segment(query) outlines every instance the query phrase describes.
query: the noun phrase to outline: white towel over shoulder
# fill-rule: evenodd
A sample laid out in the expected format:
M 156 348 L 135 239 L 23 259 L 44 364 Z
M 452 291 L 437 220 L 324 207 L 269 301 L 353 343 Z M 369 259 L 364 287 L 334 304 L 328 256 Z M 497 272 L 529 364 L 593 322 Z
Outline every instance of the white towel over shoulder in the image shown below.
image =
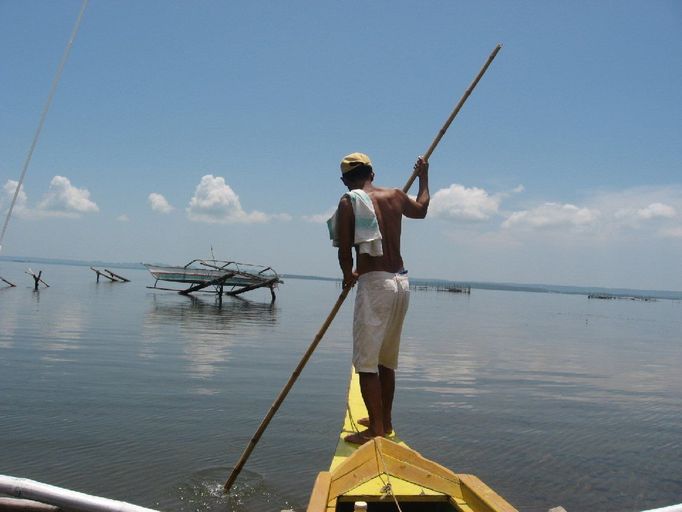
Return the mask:
M 344 195 L 350 198 L 354 213 L 355 219 L 355 229 L 354 244 L 359 246 L 359 254 L 368 254 L 374 257 L 383 256 L 382 242 L 382 238 L 372 201 L 368 194 L 361 190 L 356 190 L 351 191 Z M 336 227 L 337 217 L 338 210 L 334 214 L 327 222 L 330 238 L 333 242 L 334 247 L 339 247 L 338 235 Z

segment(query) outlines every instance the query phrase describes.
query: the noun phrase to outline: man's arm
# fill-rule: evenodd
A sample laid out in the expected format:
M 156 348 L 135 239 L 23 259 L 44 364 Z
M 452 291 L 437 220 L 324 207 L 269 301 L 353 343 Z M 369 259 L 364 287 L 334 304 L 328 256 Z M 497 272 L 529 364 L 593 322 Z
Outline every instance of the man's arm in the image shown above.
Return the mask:
M 404 202 L 403 211 L 404 215 L 410 218 L 422 219 L 426 217 L 430 200 L 430 195 L 428 185 L 428 174 L 429 164 L 420 156 L 415 164 L 414 169 L 419 179 L 419 190 L 416 200 L 412 199 L 404 193 Z
M 343 288 L 353 285 L 357 277 L 353 270 L 353 258 L 352 251 L 354 239 L 354 231 L 355 221 L 353 209 L 349 196 L 343 196 L 340 201 L 337 212 L 337 222 L 336 226 L 339 244 L 338 255 L 339 264 L 343 275 Z

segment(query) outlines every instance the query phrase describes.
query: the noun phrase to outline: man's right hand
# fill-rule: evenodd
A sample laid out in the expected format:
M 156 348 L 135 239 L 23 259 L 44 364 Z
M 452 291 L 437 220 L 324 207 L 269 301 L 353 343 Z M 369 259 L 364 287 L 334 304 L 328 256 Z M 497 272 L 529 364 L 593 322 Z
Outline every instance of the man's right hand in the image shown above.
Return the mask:
M 342 285 L 344 290 L 348 288 L 352 288 L 355 284 L 356 283 L 358 278 L 358 274 L 356 272 L 352 272 L 349 276 L 344 276 Z

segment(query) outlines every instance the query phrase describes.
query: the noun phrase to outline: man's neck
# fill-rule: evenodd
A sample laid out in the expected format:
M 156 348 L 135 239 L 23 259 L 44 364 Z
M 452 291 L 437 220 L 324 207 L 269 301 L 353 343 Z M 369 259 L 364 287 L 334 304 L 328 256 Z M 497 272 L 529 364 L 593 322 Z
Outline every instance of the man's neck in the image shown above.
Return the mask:
M 373 185 L 371 180 L 367 180 L 367 181 L 360 183 L 355 184 L 348 188 L 351 190 L 362 190 L 365 192 L 370 192 L 376 188 Z

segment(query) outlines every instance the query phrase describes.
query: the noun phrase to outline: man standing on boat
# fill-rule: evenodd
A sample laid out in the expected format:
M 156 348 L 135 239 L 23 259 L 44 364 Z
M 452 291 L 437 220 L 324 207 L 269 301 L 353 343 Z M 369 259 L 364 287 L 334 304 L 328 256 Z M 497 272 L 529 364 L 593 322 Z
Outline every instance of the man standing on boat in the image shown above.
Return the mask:
M 370 417 L 361 419 L 357 422 L 369 429 L 346 436 L 345 441 L 362 445 L 373 437 L 386 435 L 392 432 L 392 407 L 401 330 L 409 301 L 409 284 L 400 249 L 402 217 L 421 219 L 426 216 L 430 199 L 428 184 L 428 163 L 420 156 L 413 167 L 419 179 L 419 190 L 415 201 L 401 190 L 375 187 L 373 181 L 375 176 L 371 161 L 367 155 L 353 152 L 341 161 L 341 179 L 350 192 L 341 197 L 336 215 L 330 220 L 330 234 L 338 251 L 338 259 L 343 275 L 343 288 L 358 284 L 353 321 L 353 364 L 360 377 L 361 393 Z M 357 266 L 353 271 L 353 246 L 356 252 Z

